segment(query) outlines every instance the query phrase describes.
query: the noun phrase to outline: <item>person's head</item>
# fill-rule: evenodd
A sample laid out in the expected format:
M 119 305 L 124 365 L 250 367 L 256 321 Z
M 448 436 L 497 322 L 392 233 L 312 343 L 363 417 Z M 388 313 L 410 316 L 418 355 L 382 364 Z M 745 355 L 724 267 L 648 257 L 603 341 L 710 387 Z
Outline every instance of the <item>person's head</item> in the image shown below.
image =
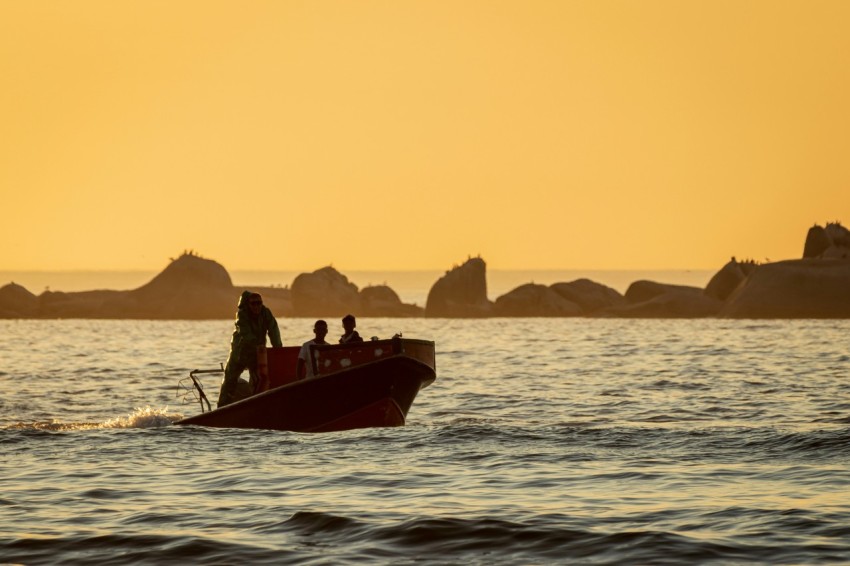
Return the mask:
M 315 335 L 317 339 L 323 341 L 328 332 L 328 326 L 326 321 L 320 319 L 315 322 L 313 329 Z
M 252 314 L 257 315 L 261 312 L 263 305 L 263 301 L 261 295 L 258 293 L 251 293 L 248 299 L 249 308 Z
M 352 332 L 356 326 L 356 320 L 354 316 L 349 314 L 342 318 L 342 324 L 344 329 L 346 333 Z

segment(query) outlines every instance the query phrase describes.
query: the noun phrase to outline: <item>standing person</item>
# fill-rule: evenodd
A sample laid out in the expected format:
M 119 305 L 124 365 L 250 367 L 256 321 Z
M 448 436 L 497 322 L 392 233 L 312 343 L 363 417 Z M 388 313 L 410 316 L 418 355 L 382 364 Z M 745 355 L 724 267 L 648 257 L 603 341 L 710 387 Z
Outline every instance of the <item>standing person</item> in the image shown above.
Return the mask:
M 239 299 L 234 331 L 232 336 L 230 353 L 227 363 L 218 401 L 218 407 L 222 407 L 235 401 L 235 394 L 239 378 L 244 370 L 248 368 L 252 389 L 256 388 L 259 380 L 257 372 L 257 348 L 266 345 L 266 334 L 274 347 L 282 346 L 280 331 L 276 320 L 268 307 L 264 306 L 261 295 L 245 290 Z
M 351 344 L 363 342 L 363 340 L 355 328 L 356 326 L 356 318 L 351 314 L 347 314 L 342 320 L 342 324 L 345 332 L 344 333 L 339 340 L 339 344 Z
M 326 321 L 322 320 L 317 320 L 314 325 L 313 330 L 315 338 L 303 344 L 299 353 L 296 368 L 296 376 L 300 379 L 306 377 L 314 377 L 312 359 L 310 350 L 310 346 L 315 345 L 327 345 L 325 338 L 328 332 L 328 326 Z

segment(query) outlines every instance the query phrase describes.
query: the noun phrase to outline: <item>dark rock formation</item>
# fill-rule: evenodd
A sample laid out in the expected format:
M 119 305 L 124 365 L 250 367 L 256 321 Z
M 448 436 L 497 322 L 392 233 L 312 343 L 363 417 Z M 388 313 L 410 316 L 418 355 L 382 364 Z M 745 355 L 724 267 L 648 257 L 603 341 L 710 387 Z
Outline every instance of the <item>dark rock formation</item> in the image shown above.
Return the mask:
M 125 300 L 129 292 L 122 291 L 96 290 L 94 291 L 72 292 L 67 293 L 46 291 L 39 296 L 39 303 L 38 316 L 42 318 L 144 318 L 140 316 L 128 316 L 126 308 L 114 308 L 119 301 Z
M 220 264 L 187 252 L 171 263 L 159 274 L 146 285 L 131 291 L 98 290 L 78 292 L 55 292 L 47 291 L 38 296 L 36 309 L 28 311 L 30 318 L 141 319 L 216 319 L 233 317 L 240 292 L 233 287 L 229 275 Z
M 604 308 L 620 306 L 624 305 L 626 301 L 623 295 L 614 289 L 588 279 L 579 279 L 568 283 L 556 283 L 550 286 L 551 289 L 567 300 L 580 306 L 584 314 L 592 314 Z
M 231 317 L 235 314 L 239 293 L 235 293 L 231 279 L 225 268 L 216 262 L 190 253 L 184 253 L 147 284 L 110 303 L 106 307 L 119 312 L 124 310 L 124 317 L 131 318 L 182 319 L 210 319 Z
M 626 301 L 631 304 L 641 303 L 667 293 L 674 292 L 701 294 L 703 290 L 697 287 L 659 283 L 646 280 L 640 280 L 632 283 L 628 288 L 625 295 Z
M 758 265 L 752 261 L 737 262 L 734 258 L 712 277 L 705 289 L 643 280 L 632 283 L 624 296 L 609 287 L 584 279 L 547 286 L 530 283 L 519 287 L 491 302 L 487 299 L 486 264 L 479 256 L 451 269 L 430 288 L 425 309 L 402 303 L 397 294 L 387 286 L 369 286 L 358 292 L 358 287 L 330 266 L 296 277 L 291 288 L 263 287 L 250 289 L 262 294 L 266 304 L 276 316 L 339 317 L 349 313 L 364 316 L 409 317 L 421 316 L 455 318 L 502 316 L 706 317 L 719 316 L 738 318 L 850 318 L 850 231 L 837 222 L 811 228 L 806 237 L 803 259 Z M 0 318 L 68 318 L 233 319 L 242 288 L 234 288 L 228 273 L 220 264 L 186 252 L 146 285 L 131 291 L 102 290 L 68 293 L 47 291 L 37 297 L 14 282 L 0 289 Z
M 643 280 L 632 283 L 625 294 L 626 305 L 609 307 L 598 311 L 599 315 L 610 317 L 643 318 L 696 318 L 712 316 L 718 313 L 722 305 L 722 301 L 704 294 L 701 288 L 689 286 L 666 284 Z
M 470 258 L 463 265 L 455 267 L 449 271 L 434 284 L 430 290 L 426 301 L 425 314 L 429 317 L 452 317 L 465 318 L 490 316 L 493 312 L 493 303 L 487 299 L 486 276 L 486 264 L 482 258 Z
M 566 299 L 550 288 L 544 285 L 529 283 L 521 286 L 496 299 L 494 309 L 495 316 L 512 317 L 558 317 L 579 316 L 583 314 L 582 308 L 577 304 Z
M 389 287 L 385 285 L 378 285 L 376 286 L 367 286 L 360 291 L 360 297 L 361 315 L 365 316 L 382 317 L 414 317 L 423 316 L 424 312 L 424 308 L 414 305 L 403 303 L 397 293 Z
M 832 245 L 831 240 L 827 234 L 825 229 L 819 225 L 815 225 L 809 229 L 804 246 L 803 258 L 813 258 L 818 257 L 828 248 Z
M 850 260 L 811 259 L 791 260 L 759 265 L 729 298 L 719 315 L 732 318 L 850 318 Z
M 621 306 L 608 308 L 598 311 L 598 315 L 609 317 L 638 318 L 698 318 L 714 316 L 719 312 L 723 305 L 722 301 L 707 296 L 699 292 L 694 292 L 690 290 L 672 290 L 654 296 L 646 301 L 631 303 Z
M 38 297 L 23 287 L 12 282 L 0 288 L 0 318 L 29 318 L 35 315 L 38 310 Z
M 705 295 L 720 300 L 726 300 L 740 284 L 754 269 L 756 265 L 754 261 L 749 261 L 739 262 L 733 257 L 723 268 L 714 275 L 707 285 L 704 291 Z
M 332 267 L 328 266 L 311 273 L 298 275 L 292 283 L 291 293 L 293 312 L 295 316 L 310 317 L 340 317 L 349 313 L 357 315 L 360 313 L 360 297 L 357 286 Z
M 816 225 L 809 229 L 804 246 L 803 258 L 850 259 L 850 231 L 838 222 L 833 223 L 827 223 L 825 227 Z

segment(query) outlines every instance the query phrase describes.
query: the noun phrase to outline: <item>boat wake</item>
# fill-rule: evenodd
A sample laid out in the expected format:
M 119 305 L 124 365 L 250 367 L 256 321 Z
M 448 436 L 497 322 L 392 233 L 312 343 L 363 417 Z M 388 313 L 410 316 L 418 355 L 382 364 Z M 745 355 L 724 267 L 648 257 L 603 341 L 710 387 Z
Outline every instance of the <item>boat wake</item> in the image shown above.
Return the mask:
M 152 408 L 148 406 L 143 408 L 136 408 L 134 412 L 122 417 L 113 418 L 100 423 L 65 423 L 54 421 L 43 421 L 27 423 L 18 423 L 5 428 L 23 430 L 39 430 L 58 431 L 81 430 L 114 429 L 156 428 L 169 426 L 176 421 L 182 419 L 184 415 L 180 413 L 168 413 L 168 407 L 162 408 Z
M 136 408 L 134 412 L 126 416 L 108 420 L 97 428 L 156 428 L 170 425 L 174 422 L 183 418 L 181 413 L 168 414 L 168 407 L 161 409 L 150 408 L 149 406 L 144 408 Z

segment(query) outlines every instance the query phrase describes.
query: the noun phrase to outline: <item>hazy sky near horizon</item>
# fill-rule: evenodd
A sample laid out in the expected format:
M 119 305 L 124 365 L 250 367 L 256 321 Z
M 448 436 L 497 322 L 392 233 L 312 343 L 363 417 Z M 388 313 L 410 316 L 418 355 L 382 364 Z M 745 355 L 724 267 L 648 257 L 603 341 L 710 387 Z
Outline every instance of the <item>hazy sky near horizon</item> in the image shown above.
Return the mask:
M 807 228 L 816 223 L 850 220 L 850 1 L 396 1 L 77 1 L 6 0 L 0 4 L 0 176 L 4 215 L 0 228 L 0 269 L 160 269 L 187 248 L 233 269 L 314 269 L 330 264 L 342 269 L 445 269 L 479 253 L 493 269 L 717 269 L 732 256 L 773 260 L 800 257 Z

